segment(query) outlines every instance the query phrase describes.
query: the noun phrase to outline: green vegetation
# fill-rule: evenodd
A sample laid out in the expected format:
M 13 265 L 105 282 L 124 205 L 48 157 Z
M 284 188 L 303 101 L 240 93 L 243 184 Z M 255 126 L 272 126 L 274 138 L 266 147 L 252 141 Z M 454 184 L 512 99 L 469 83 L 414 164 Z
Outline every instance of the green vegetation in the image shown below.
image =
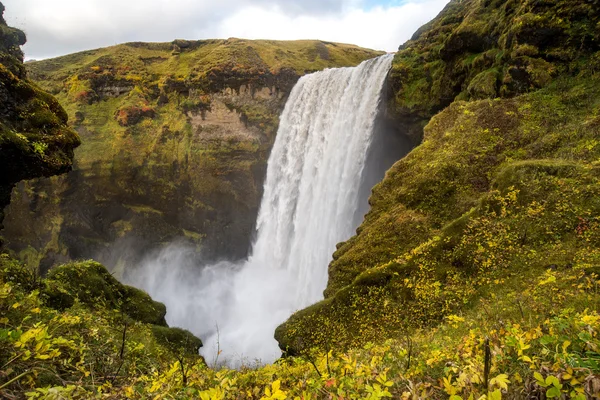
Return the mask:
M 546 1 L 524 0 L 490 1 L 466 0 L 450 2 L 438 17 L 418 30 L 410 41 L 401 46 L 395 58 L 391 74 L 392 97 L 391 108 L 409 124 L 409 133 L 419 139 L 422 129 L 432 116 L 452 103 L 455 99 L 462 100 L 502 97 L 510 97 L 547 86 L 554 78 L 563 74 L 594 73 L 600 70 L 600 58 L 597 53 L 600 40 L 598 25 L 600 18 L 595 1 L 550 0 Z
M 0 266 L 0 397 L 8 398 L 92 398 L 111 391 L 112 386 L 119 387 L 131 377 L 146 374 L 150 375 L 168 362 L 179 362 L 187 368 L 187 364 L 203 362 L 197 353 L 202 342 L 187 331 L 176 328 L 168 328 L 164 322 L 165 308 L 161 303 L 153 302 L 147 294 L 136 289 L 122 285 L 100 264 L 90 261 L 69 264 L 55 268 L 46 279 L 41 279 L 33 271 L 1 254 Z
M 274 333 L 288 356 L 272 365 L 236 370 L 209 368 L 196 353 L 201 343 L 188 332 L 164 326 L 164 307 L 140 291 L 121 285 L 100 264 L 91 261 L 72 263 L 53 269 L 44 280 L 8 257 L 0 258 L 0 396 L 40 398 L 361 399 L 399 398 L 410 399 L 594 398 L 600 396 L 600 278 L 600 43 L 597 1 L 547 0 L 453 0 L 437 18 L 419 30 L 396 56 L 390 78 L 393 98 L 389 110 L 420 144 L 406 157 L 394 165 L 373 191 L 370 210 L 355 237 L 339 245 L 330 268 L 325 300 L 295 314 Z M 174 233 L 159 222 L 179 200 L 204 218 L 224 206 L 223 199 L 236 199 L 227 207 L 256 206 L 257 183 L 247 177 L 257 172 L 256 153 L 265 154 L 277 124 L 276 111 L 300 73 L 334 59 L 341 45 L 314 42 L 255 42 L 231 39 L 226 41 L 176 42 L 169 44 L 130 44 L 81 53 L 32 65 L 33 74 L 62 100 L 91 147 L 81 149 L 82 172 L 98 186 L 93 201 L 105 204 L 115 186 L 128 194 L 121 210 L 114 211 L 109 227 L 123 237 L 140 226 L 164 239 Z M 55 230 L 77 227 L 75 219 L 55 210 L 65 181 L 37 185 L 38 197 L 52 199 L 52 236 L 43 246 L 59 256 L 66 252 Z M 212 231 L 193 225 L 183 227 L 183 234 L 192 240 L 210 240 Z M 148 205 L 139 200 L 147 195 L 142 180 L 160 200 Z M 174 182 L 180 176 L 203 176 L 203 181 Z M 38 154 L 48 149 L 37 139 L 31 149 Z M 105 237 L 84 236 L 86 245 L 104 241 Z M 17 204 L 18 218 L 29 215 L 29 207 Z M 22 253 L 39 263 L 37 250 L 25 249 Z M 108 167 L 93 160 L 93 155 L 112 160 Z M 77 196 L 64 204 L 76 208 L 83 198 Z M 127 176 L 133 161 L 144 167 Z M 363 50 L 345 48 L 347 58 Z
M 598 378 L 594 374 L 600 367 L 600 316 L 592 310 L 599 305 L 598 275 L 590 269 L 558 265 L 547 270 L 529 269 L 487 283 L 489 295 L 478 300 L 474 308 L 463 313 L 450 315 L 436 327 L 376 344 L 367 342 L 347 352 L 333 348 L 326 354 L 308 352 L 301 358 L 290 357 L 260 368 L 247 366 L 239 370 L 210 369 L 197 354 L 200 342 L 186 331 L 143 323 L 123 310 L 127 297 L 121 297 L 122 288 L 101 265 L 93 262 L 74 263 L 54 269 L 53 276 L 79 276 L 85 283 L 90 276 L 89 292 L 78 290 L 78 281 L 67 283 L 50 279 L 41 279 L 18 263 L 3 256 L 0 263 L 0 395 L 7 398 L 114 399 L 118 398 L 277 399 L 319 399 L 323 398 L 374 399 L 389 397 L 406 399 L 435 398 L 468 399 L 487 394 L 487 399 L 535 397 L 558 398 L 562 395 L 577 399 L 598 394 Z M 70 294 L 73 287 L 78 293 L 72 305 L 56 307 L 47 292 L 57 290 L 56 285 Z M 90 295 L 98 295 L 99 301 L 89 303 Z
M 49 289 L 43 292 L 47 299 L 47 303 L 53 307 L 59 309 L 71 307 L 76 300 L 88 306 L 93 307 L 98 304 L 112 309 L 119 308 L 130 317 L 141 322 L 159 325 L 166 325 L 165 321 L 166 309 L 164 305 L 154 301 L 144 292 L 129 286 L 123 285 L 107 271 L 105 267 L 95 261 L 87 261 L 67 264 L 51 270 L 47 276 L 46 281 Z

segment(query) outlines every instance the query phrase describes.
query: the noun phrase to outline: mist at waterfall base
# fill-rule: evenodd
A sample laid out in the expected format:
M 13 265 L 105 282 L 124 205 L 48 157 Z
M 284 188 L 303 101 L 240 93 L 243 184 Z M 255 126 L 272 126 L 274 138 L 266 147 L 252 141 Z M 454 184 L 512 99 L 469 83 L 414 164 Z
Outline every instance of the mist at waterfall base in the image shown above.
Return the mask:
M 368 209 L 367 200 L 372 186 L 381 179 L 389 166 L 408 152 L 411 146 L 401 135 L 388 134 L 384 123 L 376 123 L 381 112 L 382 88 L 392 60 L 391 54 L 363 62 L 358 67 L 331 69 L 307 75 L 300 79 L 293 89 L 280 118 L 280 125 L 268 163 L 263 196 L 256 224 L 257 235 L 248 259 L 238 262 L 221 262 L 210 265 L 199 265 L 196 250 L 174 243 L 161 250 L 124 278 L 127 283 L 144 289 L 168 307 L 167 320 L 170 325 L 186 328 L 201 338 L 204 344 L 201 352 L 209 365 L 227 365 L 234 367 L 274 361 L 282 354 L 273 336 L 275 329 L 295 311 L 320 300 L 327 281 L 327 267 L 338 243 L 351 237 Z

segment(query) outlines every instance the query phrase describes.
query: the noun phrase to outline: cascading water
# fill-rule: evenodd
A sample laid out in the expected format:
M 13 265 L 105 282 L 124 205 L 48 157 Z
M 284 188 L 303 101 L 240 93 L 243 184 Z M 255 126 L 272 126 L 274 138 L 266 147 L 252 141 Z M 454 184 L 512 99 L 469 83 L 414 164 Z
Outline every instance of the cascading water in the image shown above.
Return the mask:
M 273 337 L 274 329 L 295 311 L 321 299 L 327 280 L 327 266 L 337 243 L 350 237 L 358 224 L 355 215 L 359 200 L 359 188 L 380 100 L 381 90 L 393 56 L 387 55 L 363 63 L 353 68 L 331 69 L 303 76 L 292 90 L 280 119 L 280 127 L 269 159 L 263 197 L 257 221 L 257 237 L 248 260 L 238 264 L 225 263 L 204 267 L 201 273 L 177 266 L 185 264 L 184 255 L 179 249 L 167 249 L 154 261 L 147 264 L 137 279 L 130 280 L 167 305 L 169 324 L 189 329 L 203 339 L 204 346 L 201 352 L 208 362 L 223 362 L 235 366 L 253 361 L 270 362 L 279 357 L 280 351 Z

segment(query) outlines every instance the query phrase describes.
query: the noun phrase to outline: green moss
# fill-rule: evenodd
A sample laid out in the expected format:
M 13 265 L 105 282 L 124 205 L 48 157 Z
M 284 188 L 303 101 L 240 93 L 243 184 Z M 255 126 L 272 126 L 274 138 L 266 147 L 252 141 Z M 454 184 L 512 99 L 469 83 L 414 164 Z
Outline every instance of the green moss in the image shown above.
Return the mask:
M 494 68 L 482 72 L 475 76 L 467 88 L 468 97 L 464 98 L 478 99 L 495 98 L 498 92 L 497 88 L 499 81 L 499 71 Z
M 129 286 L 125 286 L 123 292 L 123 304 L 121 308 L 126 314 L 135 320 L 156 325 L 166 325 L 165 317 L 166 313 L 166 308 L 164 304 L 152 300 L 148 294 L 141 290 Z
M 166 307 L 161 303 L 153 301 L 148 294 L 138 289 L 121 284 L 104 266 L 97 262 L 91 261 L 76 262 L 63 265 L 50 270 L 46 280 L 46 288 L 43 293 L 50 305 L 60 309 L 64 309 L 70 307 L 76 299 L 80 302 L 90 307 L 105 307 L 118 309 L 134 320 L 155 325 L 165 325 Z
M 567 72 L 574 74 L 591 70 L 584 60 L 599 49 L 599 41 L 596 27 L 600 18 L 593 5 L 576 1 L 560 0 L 540 3 L 534 0 L 501 2 L 493 1 L 482 2 L 475 0 L 460 1 L 452 0 L 438 17 L 420 29 L 396 54 L 390 76 L 395 93 L 391 108 L 401 116 L 409 115 L 415 120 L 414 135 L 418 136 L 420 124 L 457 99 L 464 100 L 512 96 L 544 87 L 549 84 L 556 75 Z
M 155 325 L 152 328 L 152 332 L 158 342 L 170 349 L 174 352 L 177 353 L 181 351 L 190 355 L 197 355 L 202 344 L 201 340 L 196 337 L 188 331 L 180 328 L 171 328 Z

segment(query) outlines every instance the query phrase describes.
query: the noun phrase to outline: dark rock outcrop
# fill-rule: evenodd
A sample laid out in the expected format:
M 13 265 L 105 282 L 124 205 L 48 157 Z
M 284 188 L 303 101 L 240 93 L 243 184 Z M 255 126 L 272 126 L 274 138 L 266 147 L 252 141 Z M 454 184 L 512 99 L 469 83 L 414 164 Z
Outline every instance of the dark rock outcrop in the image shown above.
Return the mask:
M 71 169 L 74 149 L 79 145 L 79 138 L 75 131 L 67 125 L 67 114 L 55 99 L 28 79 L 23 62 L 23 54 L 20 48 L 26 41 L 25 34 L 20 30 L 7 26 L 3 18 L 4 6 L 0 2 L 0 214 L 0 228 L 4 217 L 4 207 L 9 203 L 11 191 L 15 184 L 21 180 L 64 173 Z

